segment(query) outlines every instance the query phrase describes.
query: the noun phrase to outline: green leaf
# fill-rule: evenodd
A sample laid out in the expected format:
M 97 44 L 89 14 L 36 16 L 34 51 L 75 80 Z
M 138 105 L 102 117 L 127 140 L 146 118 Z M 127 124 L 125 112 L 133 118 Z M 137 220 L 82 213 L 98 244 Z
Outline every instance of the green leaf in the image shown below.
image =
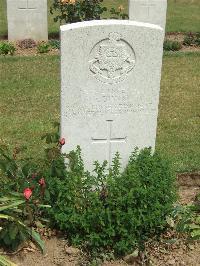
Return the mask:
M 198 230 L 194 230 L 191 234 L 192 237 L 195 238 L 199 238 L 200 236 L 200 229 L 196 229 Z
M 189 227 L 191 229 L 199 229 L 200 231 L 200 225 L 194 224 L 190 224 Z
M 14 219 L 14 218 L 8 215 L 0 214 L 0 219 L 4 219 L 13 221 Z
M 16 224 L 12 223 L 11 225 L 10 223 L 9 230 L 8 228 L 10 238 L 13 240 L 15 239 L 18 232 L 18 226 Z
M 8 204 L 4 204 L 0 205 L 0 211 L 1 211 L 14 208 L 26 202 L 23 200 L 19 200 L 15 202 L 9 204 L 8 202 Z
M 1 255 L 0 256 L 0 265 L 3 266 L 18 266 L 12 262 L 5 257 Z
M 45 246 L 44 242 L 41 238 L 39 234 L 40 233 L 38 233 L 32 229 L 28 228 L 27 229 L 27 233 L 31 236 L 34 241 L 38 246 L 41 250 L 43 254 L 44 252 L 45 254 Z

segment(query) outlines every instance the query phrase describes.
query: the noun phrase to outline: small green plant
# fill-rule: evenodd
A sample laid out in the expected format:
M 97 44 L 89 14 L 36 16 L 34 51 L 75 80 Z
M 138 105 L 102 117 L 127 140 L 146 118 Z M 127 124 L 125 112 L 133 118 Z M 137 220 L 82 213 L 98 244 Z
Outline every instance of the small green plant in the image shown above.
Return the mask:
M 200 205 L 198 201 L 195 203 L 196 204 L 183 206 L 179 205 L 175 206 L 175 207 L 172 213 L 171 217 L 168 217 L 167 221 L 170 226 L 180 233 L 185 233 L 187 234 L 189 239 L 195 240 L 200 239 Z
M 11 43 L 5 42 L 1 42 L 0 45 L 0 55 L 9 55 L 7 54 L 13 55 L 16 49 L 15 48 L 13 44 Z
M 183 45 L 190 46 L 196 46 L 194 45 L 199 46 L 200 44 L 200 32 L 196 32 L 198 33 L 189 33 L 186 35 L 185 35 L 183 43 Z
M 49 40 L 49 45 L 50 45 L 52 49 L 60 49 L 60 41 L 58 40 Z
M 163 47 L 164 51 L 177 51 L 181 49 L 181 43 L 177 42 L 178 41 L 165 40 L 164 43 Z
M 48 53 L 50 49 L 50 45 L 47 43 L 40 43 L 39 45 L 38 43 L 37 49 L 38 53 Z
M 44 212 L 44 208 L 51 207 L 43 204 L 43 200 L 46 187 L 45 179 L 40 173 L 36 171 L 36 166 L 30 162 L 30 159 L 20 159 L 19 154 L 23 149 L 15 148 L 11 151 L 6 147 L 0 147 L 0 171 L 1 175 L 0 206 L 0 219 L 4 221 L 1 222 L 0 239 L 0 243 L 5 247 L 13 250 L 17 248 L 19 244 L 28 239 L 32 238 L 36 241 L 38 238 L 38 242 L 42 243 L 38 234 L 32 229 L 38 221 L 44 221 L 41 217 Z
M 71 23 L 82 21 L 97 19 L 100 19 L 101 14 L 108 9 L 105 9 L 107 8 L 101 6 L 102 1 L 104 0 L 54 0 L 52 5 L 50 8 L 50 12 L 51 14 L 56 13 L 56 15 L 54 19 L 55 22 L 60 21 L 60 22 Z
M 3 197 L 0 198 L 0 216 L 1 226 L 0 237 L 1 243 L 5 246 L 9 247 L 13 250 L 22 242 L 29 239 L 33 240 L 44 253 L 44 243 L 41 239 L 39 234 L 32 228 L 31 227 L 26 225 L 21 221 L 20 217 L 22 217 L 24 211 L 28 211 L 29 212 L 28 208 L 29 208 L 28 204 L 24 199 L 19 193 L 13 193 L 13 194 Z M 24 208 L 25 205 L 25 210 Z
M 188 33 L 188 34 L 184 36 L 183 45 L 190 46 L 194 44 L 195 40 L 195 35 L 192 33 Z
M 111 8 L 110 11 L 111 15 L 111 19 L 128 19 L 128 15 L 127 14 L 123 12 L 124 8 L 122 5 L 120 7 L 119 5 L 117 12 L 115 8 Z
M 200 47 L 200 32 L 198 32 L 197 34 L 196 32 L 195 43 L 198 47 L 199 45 Z

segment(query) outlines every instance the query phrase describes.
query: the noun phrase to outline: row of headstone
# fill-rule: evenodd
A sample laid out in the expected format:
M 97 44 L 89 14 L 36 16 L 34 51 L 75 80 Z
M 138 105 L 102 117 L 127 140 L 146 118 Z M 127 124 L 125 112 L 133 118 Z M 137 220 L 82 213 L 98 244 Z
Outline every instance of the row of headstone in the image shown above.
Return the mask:
M 8 39 L 12 41 L 15 40 L 27 39 L 30 38 L 36 40 L 48 40 L 48 33 L 47 10 L 47 0 L 7 0 L 7 10 L 8 32 Z
M 129 14 L 130 20 L 106 20 L 83 22 L 61 26 L 61 136 L 68 140 L 61 150 L 67 153 L 71 150 L 75 149 L 77 145 L 81 146 L 85 166 L 87 170 L 92 170 L 94 160 L 102 161 L 107 160 L 110 166 L 116 151 L 120 153 L 123 168 L 127 163 L 128 158 L 135 147 L 141 148 L 150 146 L 154 149 L 155 145 L 161 73 L 164 31 L 165 27 L 167 0 L 129 0 Z M 47 0 L 7 0 L 8 8 L 8 25 L 9 39 L 22 39 L 26 38 L 41 39 L 47 39 Z
M 68 140 L 61 150 L 65 153 L 75 149 L 77 145 L 81 146 L 85 166 L 89 171 L 94 168 L 93 163 L 96 159 L 101 163 L 106 159 L 110 167 L 115 153 L 119 151 L 123 168 L 126 165 L 129 157 L 134 148 L 155 147 L 158 109 L 162 62 L 164 31 L 166 16 L 166 1 L 162 0 L 154 1 L 130 0 L 129 16 L 136 21 L 126 20 L 106 20 L 83 22 L 61 26 L 61 136 Z
M 7 9 L 8 31 L 8 40 L 17 40 L 31 38 L 35 40 L 47 40 L 48 38 L 47 8 L 47 0 L 7 0 Z M 160 25 L 165 30 L 166 14 L 167 0 L 129 0 L 129 16 L 130 20 L 152 23 L 153 24 Z

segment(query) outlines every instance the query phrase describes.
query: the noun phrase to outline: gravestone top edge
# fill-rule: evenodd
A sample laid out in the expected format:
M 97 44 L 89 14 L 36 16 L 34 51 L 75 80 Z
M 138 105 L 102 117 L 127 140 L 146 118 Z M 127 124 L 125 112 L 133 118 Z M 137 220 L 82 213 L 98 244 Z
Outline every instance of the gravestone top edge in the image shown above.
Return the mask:
M 128 20 L 94 20 L 90 21 L 78 22 L 60 26 L 60 31 L 63 32 L 75 29 L 82 28 L 90 27 L 95 26 L 99 26 L 114 25 L 131 26 L 140 27 L 144 27 L 158 30 L 163 31 L 163 28 L 157 25 L 148 23 L 141 22 Z

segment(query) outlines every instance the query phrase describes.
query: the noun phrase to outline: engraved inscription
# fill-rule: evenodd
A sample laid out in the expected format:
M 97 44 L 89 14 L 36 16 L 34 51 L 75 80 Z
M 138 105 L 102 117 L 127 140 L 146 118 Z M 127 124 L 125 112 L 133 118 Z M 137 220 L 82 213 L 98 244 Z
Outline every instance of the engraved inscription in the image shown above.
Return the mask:
M 124 104 L 126 103 L 112 105 L 110 104 L 106 104 L 105 106 L 93 104 L 80 106 L 81 105 L 76 104 L 72 105 L 68 105 L 66 106 L 66 110 L 63 114 L 63 116 L 68 117 L 68 118 L 80 116 L 85 117 L 95 116 L 95 117 L 104 115 L 108 113 L 115 115 L 130 113 L 136 113 L 143 112 L 147 113 L 152 112 L 156 112 L 156 106 L 155 108 L 153 104 L 154 103 L 150 102 L 146 104 L 129 104 L 131 103 Z
M 131 46 L 127 42 L 122 39 L 120 34 L 113 32 L 109 34 L 108 38 L 96 44 L 92 50 L 90 55 L 89 66 L 91 72 L 95 77 L 98 80 L 105 83 L 111 84 L 120 82 L 126 78 L 129 73 L 133 70 L 135 63 L 135 54 Z

